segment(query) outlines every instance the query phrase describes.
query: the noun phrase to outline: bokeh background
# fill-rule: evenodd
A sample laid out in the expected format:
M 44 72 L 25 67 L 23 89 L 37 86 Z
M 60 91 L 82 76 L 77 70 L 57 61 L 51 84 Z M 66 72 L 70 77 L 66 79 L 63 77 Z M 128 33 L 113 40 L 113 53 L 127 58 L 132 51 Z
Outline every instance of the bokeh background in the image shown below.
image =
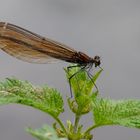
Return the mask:
M 140 99 L 140 0 L 0 0 L 0 21 L 4 21 L 12 23 L 44 36 L 58 41 L 68 45 L 75 49 L 86 53 L 90 56 L 101 55 L 102 63 L 104 70 L 97 82 L 101 96 L 103 97 L 115 99 L 126 99 L 131 98 L 136 99 Z M 64 62 L 44 65 L 38 64 L 31 64 L 16 59 L 8 55 L 2 51 L 0 51 L 0 80 L 4 80 L 4 78 L 14 76 L 22 80 L 27 80 L 31 82 L 35 85 L 39 85 L 48 84 L 49 86 L 57 88 L 63 95 L 66 100 L 67 94 L 69 97 L 69 87 L 65 77 L 65 74 L 63 70 L 68 64 Z M 12 104 L 10 105 L 0 106 L 0 140 L 33 140 L 34 138 L 24 131 L 25 127 L 30 126 L 33 128 L 40 128 L 45 123 L 50 124 L 54 120 L 44 113 L 26 106 Z M 139 140 L 140 136 L 140 130 L 122 127 L 112 126 L 106 126 L 108 127 L 99 128 L 94 131 L 94 139 L 99 140 L 133 140 Z M 69 109 L 65 109 L 68 111 L 60 116 L 65 122 L 67 118 L 73 121 L 74 117 L 70 115 Z M 81 122 L 89 126 L 92 120 L 91 114 L 82 118 Z

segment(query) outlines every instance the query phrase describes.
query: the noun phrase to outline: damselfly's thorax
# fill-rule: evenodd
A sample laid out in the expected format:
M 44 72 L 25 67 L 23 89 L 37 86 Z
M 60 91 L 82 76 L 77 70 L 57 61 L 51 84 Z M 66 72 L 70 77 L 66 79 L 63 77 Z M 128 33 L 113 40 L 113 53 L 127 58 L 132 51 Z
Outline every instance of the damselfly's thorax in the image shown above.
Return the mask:
M 81 65 L 85 65 L 85 66 L 89 64 L 95 64 L 95 67 L 99 66 L 101 64 L 100 59 L 100 57 L 99 56 L 95 56 L 94 58 L 89 57 L 89 56 L 82 52 L 76 52 L 74 58 L 75 56 L 74 60 L 75 58 L 75 63 L 77 63 Z

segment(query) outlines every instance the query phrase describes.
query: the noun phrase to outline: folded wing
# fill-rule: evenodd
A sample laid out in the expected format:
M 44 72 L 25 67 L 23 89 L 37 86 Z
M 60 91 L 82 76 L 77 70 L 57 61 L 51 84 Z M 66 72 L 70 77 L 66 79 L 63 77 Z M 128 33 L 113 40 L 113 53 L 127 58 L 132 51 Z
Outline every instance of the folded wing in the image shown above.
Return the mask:
M 57 59 L 62 60 L 69 62 L 71 62 L 74 55 L 75 55 L 76 51 L 63 44 L 60 43 L 46 38 L 41 37 L 41 36 L 31 32 L 27 30 L 12 24 L 1 22 L 0 23 L 0 49 L 13 56 L 24 61 L 30 62 L 33 63 L 46 63 L 51 62 Z

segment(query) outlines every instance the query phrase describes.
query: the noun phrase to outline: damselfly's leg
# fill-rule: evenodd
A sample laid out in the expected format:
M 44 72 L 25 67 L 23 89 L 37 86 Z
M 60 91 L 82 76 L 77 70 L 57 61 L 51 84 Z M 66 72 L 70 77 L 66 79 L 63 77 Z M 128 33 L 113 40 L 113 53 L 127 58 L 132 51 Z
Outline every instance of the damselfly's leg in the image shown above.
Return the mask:
M 93 75 L 91 74 L 87 71 L 87 74 L 90 79 L 94 85 L 98 93 L 98 91 L 99 91 L 97 86 L 92 78 Z
M 94 85 L 98 93 L 98 91 L 99 91 L 97 86 L 92 78 L 93 75 L 90 73 L 90 69 L 92 68 L 92 64 L 89 68 L 89 70 L 87 72 L 88 77 L 90 78 Z M 102 71 L 103 69 L 103 68 L 99 66 L 98 66 Z
M 71 79 L 75 76 L 80 72 L 85 69 L 86 66 L 81 67 L 78 71 L 69 77 L 70 93 L 71 94 L 71 99 L 73 96 L 72 96 Z M 80 67 L 78 65 L 75 66 Z M 72 67 L 69 67 L 69 68 L 72 68 Z M 73 66 L 74 67 L 74 66 Z M 78 85 L 79 86 L 79 85 Z
M 98 88 L 93 79 L 92 78 L 93 75 L 90 73 L 91 67 L 92 69 L 93 64 L 91 64 L 90 66 L 89 64 L 88 71 L 86 71 L 88 76 L 94 85 L 98 93 Z

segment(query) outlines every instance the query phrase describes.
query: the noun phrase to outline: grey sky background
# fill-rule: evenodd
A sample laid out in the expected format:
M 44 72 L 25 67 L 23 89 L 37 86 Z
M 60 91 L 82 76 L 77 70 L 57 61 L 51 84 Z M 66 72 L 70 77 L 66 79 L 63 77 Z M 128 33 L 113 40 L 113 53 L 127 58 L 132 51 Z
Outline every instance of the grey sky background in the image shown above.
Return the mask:
M 85 52 L 90 56 L 101 55 L 102 63 L 104 70 L 97 82 L 98 88 L 99 86 L 101 96 L 114 99 L 126 99 L 131 98 L 136 99 L 140 99 L 140 31 L 140 0 L 0 0 L 0 21 L 4 21 L 12 23 L 44 36 L 61 42 L 79 51 Z M 62 93 L 64 98 L 69 94 L 69 87 L 66 81 L 63 68 L 69 64 L 63 62 L 43 65 L 37 64 L 32 64 L 18 60 L 8 55 L 2 51 L 0 51 L 0 80 L 5 79 L 3 78 L 14 76 L 20 79 L 29 81 L 36 85 L 48 84 L 49 86 L 57 88 Z M 53 120 L 47 115 L 37 110 L 24 106 L 12 104 L 13 105 L 0 106 L 0 140 L 33 140 L 34 138 L 24 131 L 25 127 L 30 126 L 37 129 L 46 123 L 50 124 Z M 139 140 L 140 136 L 140 130 L 114 126 L 109 126 L 94 130 L 94 139 L 99 140 L 119 140 Z M 83 123 L 89 125 L 92 120 L 90 115 L 82 118 Z M 69 119 L 73 120 L 73 116 L 69 116 L 71 112 L 67 111 L 68 112 L 62 115 L 63 120 Z M 87 121 L 91 119 L 88 123 Z

